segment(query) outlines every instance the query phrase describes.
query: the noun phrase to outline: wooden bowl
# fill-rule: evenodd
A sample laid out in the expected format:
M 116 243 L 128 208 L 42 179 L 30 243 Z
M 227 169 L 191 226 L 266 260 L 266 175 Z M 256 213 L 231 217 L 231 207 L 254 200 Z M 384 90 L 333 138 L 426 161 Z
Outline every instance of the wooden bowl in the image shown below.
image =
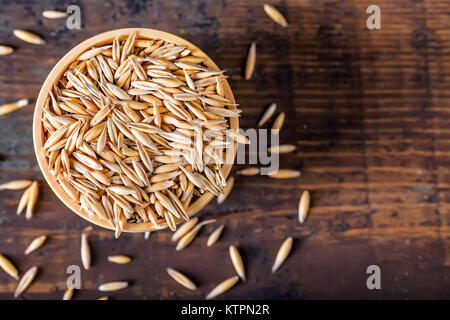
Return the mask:
M 188 41 L 172 34 L 154 29 L 140 28 L 127 28 L 110 31 L 100 34 L 90 38 L 79 44 L 71 50 L 56 64 L 47 77 L 41 89 L 36 103 L 33 122 L 33 139 L 36 156 L 41 170 L 47 182 L 60 200 L 76 214 L 92 223 L 105 228 L 113 230 L 107 222 L 96 217 L 92 218 L 80 209 L 80 205 L 72 200 L 63 190 L 54 177 L 49 171 L 47 160 L 41 153 L 44 143 L 44 137 L 42 127 L 42 116 L 44 104 L 49 91 L 68 67 L 80 54 L 94 46 L 99 46 L 111 43 L 116 36 L 120 36 L 120 40 L 126 39 L 131 32 L 137 31 L 137 38 L 154 39 L 162 39 L 180 45 L 184 46 L 191 50 L 192 54 L 205 58 L 204 64 L 210 68 L 215 70 L 219 70 L 216 64 L 202 51 L 197 47 Z M 188 207 L 187 212 L 188 216 L 193 216 L 209 203 L 214 197 L 213 193 L 207 192 L 199 198 Z M 123 231 L 132 232 L 142 232 L 159 230 L 167 227 L 167 225 L 157 228 L 153 227 L 151 223 L 128 223 L 124 226 Z M 235 101 L 230 87 L 226 79 L 224 82 L 224 89 L 225 97 L 234 103 Z M 236 130 L 239 128 L 238 118 L 230 118 L 230 128 Z M 225 164 L 223 168 L 223 172 L 225 179 L 229 174 L 232 164 Z M 233 150 L 233 163 L 236 155 L 236 143 L 234 143 Z

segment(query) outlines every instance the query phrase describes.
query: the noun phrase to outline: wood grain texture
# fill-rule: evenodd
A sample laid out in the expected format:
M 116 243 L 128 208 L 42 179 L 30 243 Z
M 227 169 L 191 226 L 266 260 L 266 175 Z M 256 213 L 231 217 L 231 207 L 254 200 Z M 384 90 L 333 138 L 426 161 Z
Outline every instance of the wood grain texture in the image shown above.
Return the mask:
M 17 48 L 14 54 L 0 58 L 0 103 L 36 97 L 43 81 L 54 64 L 73 46 L 92 35 L 112 29 L 128 27 L 148 27 L 161 29 L 184 37 L 201 48 L 223 69 L 227 69 L 236 99 L 244 111 L 240 124 L 244 128 L 254 127 L 265 107 L 275 101 L 287 117 L 280 141 L 297 145 L 297 153 L 281 156 L 282 167 L 302 170 L 302 176 L 296 180 L 280 181 L 262 177 L 237 177 L 233 192 L 222 206 L 212 203 L 201 212 L 200 218 L 214 218 L 227 223 L 222 239 L 210 249 L 206 247 L 207 236 L 217 225 L 206 226 L 187 249 L 176 253 L 168 231 L 153 233 L 147 242 L 140 234 L 127 234 L 115 241 L 111 232 L 95 228 L 90 237 L 93 259 L 92 269 L 82 272 L 83 290 L 74 293 L 74 299 L 94 299 L 104 295 L 96 290 L 100 283 L 117 280 L 131 281 L 131 287 L 110 295 L 118 299 L 202 299 L 216 283 L 235 274 L 227 253 L 229 244 L 237 246 L 243 257 L 248 279 L 222 296 L 229 299 L 394 298 L 450 298 L 450 116 L 449 89 L 450 8 L 446 0 L 416 0 L 378 1 L 382 14 L 382 30 L 369 31 L 366 27 L 367 0 L 271 1 L 286 17 L 290 25 L 286 30 L 273 23 L 264 13 L 261 2 L 256 0 L 188 1 L 100 1 L 86 0 L 69 2 L 82 8 L 82 31 L 68 31 L 63 20 L 45 20 L 40 13 L 45 9 L 65 9 L 69 1 L 14 1 L 0 0 L 0 42 Z M 14 214 L 20 192 L 2 191 L 0 198 L 0 252 L 12 259 L 22 273 L 33 265 L 41 266 L 39 275 L 21 299 L 60 299 L 65 291 L 66 267 L 72 264 L 81 265 L 79 251 L 81 231 L 87 224 L 63 206 L 43 182 L 35 215 L 30 222 Z M 0 118 L 0 181 L 22 178 L 42 179 L 33 154 L 31 135 L 32 106 Z M 274 276 L 269 271 L 279 246 L 288 235 L 295 238 L 292 255 Z M 38 32 L 48 41 L 43 47 L 23 43 L 12 36 L 12 30 L 18 27 Z M 299 226 L 296 215 L 298 198 L 305 188 L 311 191 L 312 209 L 306 223 Z M 251 81 L 243 80 L 245 57 L 251 40 L 258 42 L 256 69 Z M 171 267 L 185 274 L 200 286 L 195 292 L 182 288 L 165 273 L 166 267 Z M 373 264 L 380 265 L 382 273 L 382 290 L 368 290 L 366 268 Z M 0 299 L 11 299 L 17 282 L 0 272 Z M 51 237 L 39 251 L 26 256 L 22 253 L 30 240 L 43 233 Z M 105 260 L 112 254 L 125 254 L 134 258 L 129 265 L 115 265 Z

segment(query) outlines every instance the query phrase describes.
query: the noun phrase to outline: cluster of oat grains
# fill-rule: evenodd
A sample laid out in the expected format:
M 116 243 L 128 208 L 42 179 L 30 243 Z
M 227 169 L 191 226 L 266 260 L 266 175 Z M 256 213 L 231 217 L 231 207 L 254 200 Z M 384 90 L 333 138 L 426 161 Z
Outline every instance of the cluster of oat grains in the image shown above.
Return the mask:
M 131 33 L 126 39 L 115 38 L 112 43 L 91 49 L 83 53 L 68 68 L 50 91 L 43 112 L 43 126 L 44 142 L 42 155 L 47 158 L 49 170 L 69 197 L 80 204 L 81 209 L 89 215 L 109 222 L 119 236 L 126 223 L 151 223 L 154 228 L 169 227 L 175 231 L 177 221 L 189 219 L 187 212 L 190 203 L 207 191 L 218 196 L 223 193 L 226 185 L 223 169 L 226 159 L 226 149 L 232 149 L 235 142 L 246 142 L 246 138 L 230 129 L 229 120 L 240 116 L 240 111 L 232 101 L 225 97 L 223 82 L 226 78 L 222 71 L 212 69 L 203 64 L 204 58 L 195 55 L 186 47 L 162 40 L 140 39 L 136 33 Z

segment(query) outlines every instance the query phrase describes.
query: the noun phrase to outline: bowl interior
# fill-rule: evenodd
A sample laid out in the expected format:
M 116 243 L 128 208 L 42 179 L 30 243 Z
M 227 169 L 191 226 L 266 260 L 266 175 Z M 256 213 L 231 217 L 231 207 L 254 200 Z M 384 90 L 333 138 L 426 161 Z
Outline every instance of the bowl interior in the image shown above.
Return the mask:
M 115 30 L 103 33 L 90 38 L 79 44 L 68 52 L 55 66 L 48 75 L 40 91 L 35 107 L 33 123 L 33 137 L 36 156 L 41 170 L 48 184 L 62 202 L 74 212 L 81 217 L 99 226 L 112 230 L 111 226 L 105 221 L 95 217 L 91 218 L 85 212 L 80 209 L 80 205 L 74 201 L 65 193 L 49 170 L 47 160 L 41 153 L 44 142 L 44 137 L 41 122 L 44 105 L 48 92 L 57 81 L 72 62 L 83 52 L 93 47 L 107 44 L 112 42 L 115 37 L 119 35 L 121 40 L 126 39 L 130 33 L 137 31 L 137 38 L 154 39 L 160 39 L 184 46 L 190 50 L 194 55 L 203 57 L 205 59 L 204 64 L 211 69 L 215 70 L 219 70 L 218 66 L 202 51 L 194 45 L 188 41 L 172 34 L 158 30 L 143 28 L 128 28 Z M 190 216 L 195 214 L 208 204 L 215 197 L 211 192 L 206 192 L 202 196 L 189 205 L 186 213 Z M 138 232 L 153 231 L 163 229 L 167 227 L 156 228 L 150 223 L 128 223 L 124 226 L 123 231 L 130 232 Z M 235 101 L 230 87 L 225 78 L 223 84 L 225 97 L 234 103 Z M 236 130 L 239 128 L 238 118 L 229 118 L 230 128 Z M 233 164 L 228 163 L 224 165 L 222 169 L 224 177 L 227 178 Z M 233 150 L 233 161 L 236 154 L 236 143 L 234 143 Z

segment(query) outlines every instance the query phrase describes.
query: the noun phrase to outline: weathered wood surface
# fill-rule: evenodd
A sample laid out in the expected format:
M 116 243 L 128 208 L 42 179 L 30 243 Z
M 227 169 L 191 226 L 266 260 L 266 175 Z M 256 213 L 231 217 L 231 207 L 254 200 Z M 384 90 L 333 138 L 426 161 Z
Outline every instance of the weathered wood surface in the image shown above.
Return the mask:
M 234 273 L 228 254 L 229 244 L 237 245 L 243 254 L 248 276 L 247 283 L 240 283 L 223 297 L 236 299 L 271 298 L 277 299 L 328 298 L 450 298 L 450 242 L 450 118 L 449 89 L 450 7 L 446 0 L 408 1 L 378 1 L 382 11 L 382 30 L 370 31 L 366 29 L 366 0 L 277 1 L 273 3 L 285 14 L 290 24 L 286 30 L 276 25 L 263 13 L 261 1 L 92 1 L 2 1 L 0 5 L 0 42 L 16 46 L 17 51 L 12 55 L 0 58 L 0 102 L 14 101 L 20 98 L 37 96 L 40 86 L 53 65 L 74 45 L 95 34 L 112 29 L 133 26 L 157 28 L 180 35 L 195 43 L 212 57 L 221 68 L 227 69 L 235 96 L 245 112 L 240 125 L 246 129 L 254 126 L 265 106 L 275 100 L 288 117 L 280 141 L 298 145 L 298 153 L 282 157 L 282 167 L 302 169 L 301 179 L 279 182 L 265 177 L 238 177 L 231 197 L 221 206 L 212 203 L 199 214 L 201 218 L 215 218 L 227 224 L 223 238 L 212 248 L 205 248 L 206 239 L 213 226 L 208 226 L 188 249 L 176 254 L 168 231 L 154 233 L 147 242 L 141 235 L 125 235 L 114 241 L 112 233 L 96 228 L 90 239 L 94 257 L 92 270 L 82 272 L 83 290 L 75 294 L 75 299 L 94 299 L 104 295 L 95 289 L 100 283 L 112 280 L 130 280 L 131 288 L 110 295 L 118 299 L 162 299 L 203 298 L 212 286 Z M 79 254 L 80 232 L 87 224 L 63 206 L 43 182 L 36 215 L 30 222 L 14 214 L 20 192 L 0 192 L 0 250 L 15 262 L 22 273 L 34 264 L 40 266 L 38 277 L 23 299 L 60 299 L 65 288 L 66 266 L 73 264 L 81 265 Z M 0 119 L 0 182 L 19 177 L 42 179 L 34 157 L 31 138 L 32 106 Z M 82 31 L 68 31 L 62 21 L 45 20 L 40 16 L 43 9 L 65 9 L 69 3 L 82 6 Z M 287 235 L 295 238 L 292 256 L 275 276 L 270 273 L 271 264 L 279 246 Z M 313 208 L 307 223 L 301 226 L 295 221 L 298 198 L 303 189 L 311 189 Z M 257 68 L 252 81 L 243 81 L 242 68 L 250 40 L 257 40 Z M 21 43 L 10 34 L 15 27 L 40 32 L 48 42 L 43 47 Z M 169 266 L 185 272 L 200 285 L 194 293 L 177 285 L 164 271 Z M 369 291 L 366 287 L 366 268 L 374 263 L 382 269 L 382 290 Z M 24 257 L 23 250 L 30 240 L 43 233 L 52 237 L 40 251 Z M 0 271 L 0 299 L 10 299 L 17 283 Z M 112 254 L 129 254 L 135 259 L 127 266 L 109 264 L 105 258 Z

